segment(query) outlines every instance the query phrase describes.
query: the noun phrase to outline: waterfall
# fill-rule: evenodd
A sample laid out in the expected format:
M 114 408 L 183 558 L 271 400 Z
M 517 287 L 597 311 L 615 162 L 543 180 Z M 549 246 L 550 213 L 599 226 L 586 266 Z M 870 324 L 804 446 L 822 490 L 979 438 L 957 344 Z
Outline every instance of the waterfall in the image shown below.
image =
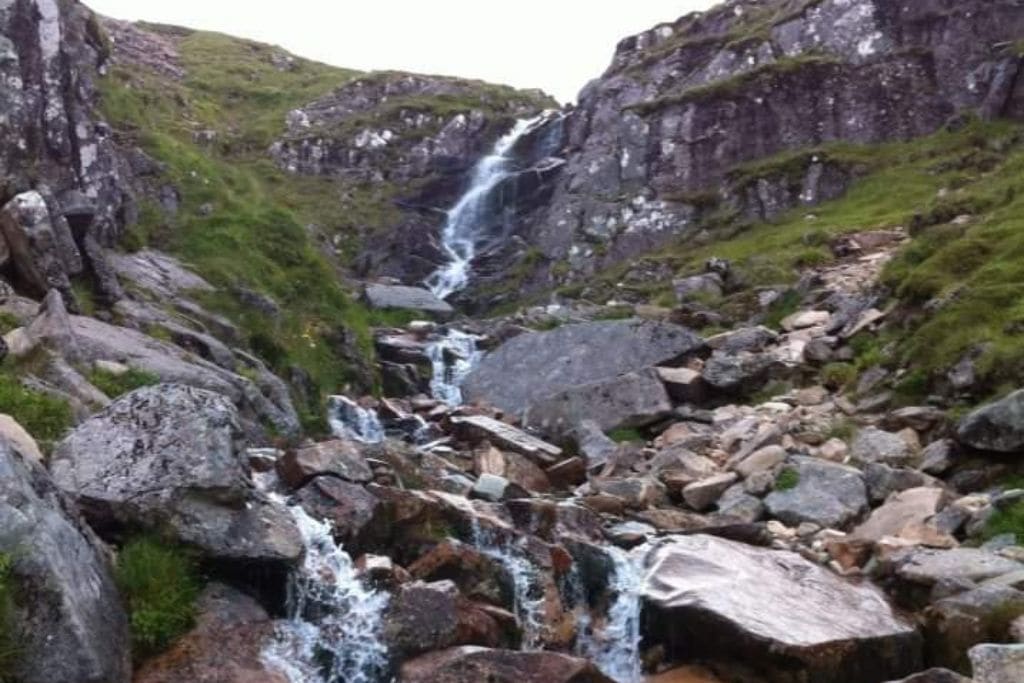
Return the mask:
M 594 620 L 586 613 L 578 623 L 577 651 L 580 655 L 590 660 L 606 675 L 619 683 L 639 683 L 642 679 L 640 656 L 640 627 L 641 605 L 639 593 L 642 576 L 635 557 L 616 547 L 611 546 L 604 549 L 611 562 L 611 568 L 606 589 L 611 598 L 604 620 Z
M 385 439 L 384 430 L 376 410 L 364 408 L 345 396 L 331 396 L 328 400 L 327 408 L 328 414 L 328 421 L 332 434 L 337 437 L 354 439 L 364 443 L 379 443 Z
M 288 585 L 288 620 L 278 625 L 271 643 L 261 653 L 265 664 L 282 672 L 290 683 L 381 683 L 387 679 L 388 665 L 387 649 L 380 638 L 382 618 L 388 602 L 388 594 L 366 588 L 358 578 L 351 557 L 334 541 L 330 524 L 313 519 L 300 506 L 288 506 L 289 510 L 301 533 L 306 550 L 302 565 L 293 572 Z
M 427 346 L 427 354 L 432 364 L 432 378 L 430 384 L 431 392 L 433 396 L 451 406 L 459 406 L 462 402 L 461 383 L 476 366 L 482 355 L 477 346 L 478 337 L 452 328 L 446 334 Z
M 498 562 L 508 573 L 512 580 L 514 609 L 523 634 L 522 648 L 526 650 L 534 650 L 542 647 L 541 638 L 545 622 L 544 606 L 545 602 L 537 571 L 521 549 L 516 547 L 512 540 L 499 538 L 499 535 L 482 528 L 475 514 L 471 514 L 472 524 L 471 545 L 482 554 Z
M 424 280 L 427 287 L 439 298 L 443 299 L 465 287 L 469 279 L 471 265 L 480 244 L 494 205 L 492 194 L 513 172 L 508 154 L 522 137 L 535 129 L 550 117 L 547 111 L 533 118 L 519 120 L 507 134 L 497 141 L 490 154 L 481 159 L 473 169 L 469 187 L 449 212 L 441 235 L 443 249 L 448 262 Z

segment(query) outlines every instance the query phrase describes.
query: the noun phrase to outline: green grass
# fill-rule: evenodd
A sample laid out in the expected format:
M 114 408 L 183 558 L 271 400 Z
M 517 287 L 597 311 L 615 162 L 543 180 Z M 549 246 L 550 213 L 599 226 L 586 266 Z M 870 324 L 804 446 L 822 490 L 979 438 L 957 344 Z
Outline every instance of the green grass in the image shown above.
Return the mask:
M 0 683 L 12 683 L 13 679 L 10 678 L 8 674 L 12 669 L 19 653 L 18 636 L 14 629 L 13 618 L 13 599 L 14 591 L 12 571 L 13 567 L 13 559 L 8 553 L 0 553 Z
M 3 335 L 21 326 L 20 320 L 13 314 L 7 311 L 0 311 L 0 335 Z
M 200 583 L 194 562 L 184 550 L 164 544 L 152 538 L 143 537 L 128 542 L 118 553 L 115 575 L 118 586 L 129 612 L 134 657 L 140 660 L 165 650 L 174 639 L 188 631 L 194 623 L 196 612 L 195 602 L 200 589 Z
M 774 490 L 783 492 L 791 490 L 797 487 L 800 481 L 800 476 L 798 470 L 788 467 L 781 470 L 777 476 L 774 485 Z
M 127 372 L 120 374 L 96 368 L 88 374 L 88 381 L 109 397 L 113 399 L 139 388 L 159 383 L 160 379 L 158 375 L 131 367 Z
M 822 383 L 827 387 L 836 390 L 840 390 L 852 384 L 857 378 L 858 374 L 857 369 L 854 365 L 847 363 L 830 363 L 822 368 L 820 375 Z
M 67 402 L 48 394 L 32 390 L 23 386 L 12 369 L 7 367 L 0 371 L 0 412 L 10 415 L 36 439 L 44 450 L 52 443 L 62 438 L 73 423 L 71 408 Z
M 1014 534 L 1019 541 L 1024 540 L 1024 501 L 1019 501 L 1004 509 L 997 509 L 985 524 L 982 536 L 986 540 L 1005 534 Z
M 619 428 L 605 433 L 611 440 L 617 443 L 621 443 L 646 442 L 646 437 L 638 430 L 634 428 Z

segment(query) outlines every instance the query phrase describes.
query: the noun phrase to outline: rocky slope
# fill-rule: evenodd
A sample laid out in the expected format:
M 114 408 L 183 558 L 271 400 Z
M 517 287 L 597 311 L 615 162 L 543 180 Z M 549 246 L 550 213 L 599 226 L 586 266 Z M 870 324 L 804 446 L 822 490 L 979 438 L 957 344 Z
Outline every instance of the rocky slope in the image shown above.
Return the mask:
M 0 200 L 0 434 L 0 680 L 22 683 L 444 681 L 846 683 L 961 681 L 1000 683 L 1024 679 L 1024 526 L 1021 317 L 1019 176 L 1024 164 L 1018 72 L 1024 11 L 1016 2 L 816 0 L 728 3 L 622 41 L 607 72 L 584 89 L 578 106 L 557 112 L 544 94 L 458 79 L 398 73 L 356 74 L 222 35 L 101 19 L 76 2 L 15 0 L 1 7 Z M 417 286 L 452 254 L 446 212 L 476 189 L 468 288 L 444 302 Z M 503 158 L 480 162 L 522 118 Z

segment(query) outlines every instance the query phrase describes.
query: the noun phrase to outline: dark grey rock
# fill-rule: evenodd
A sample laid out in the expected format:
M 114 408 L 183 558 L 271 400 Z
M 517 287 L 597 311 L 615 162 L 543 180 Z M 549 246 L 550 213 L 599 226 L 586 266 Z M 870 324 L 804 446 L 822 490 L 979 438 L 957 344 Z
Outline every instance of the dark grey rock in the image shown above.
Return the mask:
M 964 417 L 957 427 L 956 438 L 961 443 L 974 449 L 1004 453 L 1018 453 L 1024 450 L 1024 389 L 1013 393 L 998 401 L 984 406 Z
M 798 478 L 796 486 L 788 490 L 775 490 L 764 499 L 767 514 L 793 527 L 805 522 L 811 522 L 824 527 L 840 528 L 853 521 L 868 509 L 867 489 L 861 473 L 854 468 L 806 457 L 799 456 L 791 458 L 789 465 L 796 473 Z
M 483 358 L 478 368 L 469 375 L 463 387 L 466 398 L 471 401 L 484 401 L 511 414 L 521 415 L 532 403 L 568 389 L 667 363 L 679 357 L 699 351 L 703 345 L 702 340 L 688 329 L 674 325 L 647 321 L 625 320 L 566 325 L 551 331 L 520 335 L 506 342 Z

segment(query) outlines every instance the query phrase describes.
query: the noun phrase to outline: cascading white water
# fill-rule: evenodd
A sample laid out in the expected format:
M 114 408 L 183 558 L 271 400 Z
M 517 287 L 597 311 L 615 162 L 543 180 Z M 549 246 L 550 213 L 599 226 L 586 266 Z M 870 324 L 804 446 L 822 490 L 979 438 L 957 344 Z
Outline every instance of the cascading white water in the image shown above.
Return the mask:
M 476 550 L 495 560 L 508 572 L 513 584 L 514 611 L 519 621 L 523 636 L 522 649 L 532 650 L 541 648 L 541 637 L 544 627 L 544 598 L 539 586 L 538 572 L 522 550 L 509 541 L 501 539 L 481 526 L 476 516 L 472 514 L 472 534 L 471 543 Z
M 609 576 L 606 590 L 613 596 L 602 624 L 598 624 L 587 615 L 578 630 L 577 649 L 579 654 L 592 661 L 603 673 L 619 683 L 639 683 L 642 679 L 639 648 L 641 639 L 640 630 L 641 605 L 639 593 L 642 576 L 636 558 L 616 547 L 610 546 L 604 549 L 612 564 L 612 570 Z
M 482 354 L 477 347 L 478 337 L 452 328 L 446 334 L 427 346 L 427 353 L 432 365 L 432 377 L 430 386 L 433 397 L 451 406 L 458 406 L 463 402 L 461 383 L 476 366 Z
M 472 261 L 475 257 L 481 240 L 480 231 L 487 227 L 487 220 L 492 207 L 491 194 L 511 173 L 508 154 L 519 140 L 549 118 L 551 113 L 546 112 L 533 118 L 519 120 L 507 134 L 497 141 L 490 154 L 481 159 L 474 168 L 469 187 L 449 212 L 441 236 L 443 249 L 449 261 L 425 280 L 427 287 L 439 298 L 443 299 L 465 287 L 468 283 Z
M 388 603 L 388 594 L 369 589 L 358 579 L 352 559 L 333 539 L 330 524 L 313 519 L 300 506 L 289 506 L 289 510 L 301 533 L 306 550 L 302 565 L 290 576 L 288 601 L 289 619 L 279 625 L 270 644 L 262 652 L 263 662 L 283 673 L 290 683 L 384 683 L 388 669 L 387 649 L 380 636 L 383 615 Z
M 344 396 L 330 396 L 327 405 L 328 421 L 332 434 L 337 437 L 354 439 L 364 443 L 379 443 L 385 439 L 385 433 L 377 412 L 360 406 L 352 400 Z

